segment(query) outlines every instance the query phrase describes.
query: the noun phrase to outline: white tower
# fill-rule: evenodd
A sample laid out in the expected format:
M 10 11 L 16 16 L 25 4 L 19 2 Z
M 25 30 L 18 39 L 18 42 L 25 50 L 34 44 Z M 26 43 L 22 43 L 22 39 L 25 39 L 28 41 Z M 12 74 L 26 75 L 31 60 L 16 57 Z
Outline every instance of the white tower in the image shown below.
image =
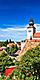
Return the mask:
M 30 18 L 29 22 L 29 26 L 27 28 L 27 39 L 31 40 L 32 38 L 33 40 L 33 36 L 36 31 L 36 28 L 34 26 L 34 22 L 32 18 Z

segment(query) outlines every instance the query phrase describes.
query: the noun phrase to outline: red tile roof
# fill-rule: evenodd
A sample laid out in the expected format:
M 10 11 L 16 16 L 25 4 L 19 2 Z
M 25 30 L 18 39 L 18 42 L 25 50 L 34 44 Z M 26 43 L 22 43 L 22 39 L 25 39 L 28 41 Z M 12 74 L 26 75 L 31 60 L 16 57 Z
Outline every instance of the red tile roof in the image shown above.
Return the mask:
M 7 44 L 7 47 L 12 47 L 16 44 L 14 43 L 11 43 Z
M 9 76 L 16 67 L 17 66 L 13 66 L 13 67 L 6 68 L 5 72 L 5 76 Z
M 40 38 L 40 32 L 38 32 L 34 34 L 33 37 L 36 38 Z
M 31 42 L 40 42 L 40 39 L 32 39 Z

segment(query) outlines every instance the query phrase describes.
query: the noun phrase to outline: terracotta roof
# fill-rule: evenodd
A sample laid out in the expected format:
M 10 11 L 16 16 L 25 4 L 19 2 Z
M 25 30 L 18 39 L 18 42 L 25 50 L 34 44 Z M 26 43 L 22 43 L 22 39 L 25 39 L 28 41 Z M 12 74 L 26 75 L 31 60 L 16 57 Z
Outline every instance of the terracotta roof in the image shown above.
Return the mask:
M 32 39 L 31 42 L 40 42 L 40 39 Z
M 6 47 L 11 47 L 16 44 L 14 43 L 10 43 L 6 45 L 8 46 Z
M 31 40 L 29 41 L 31 42 L 40 42 L 40 39 L 33 39 Z M 26 38 L 26 42 L 29 42 L 28 38 L 27 40 Z
M 40 38 L 40 32 L 38 32 L 34 34 L 33 37 L 36 38 Z

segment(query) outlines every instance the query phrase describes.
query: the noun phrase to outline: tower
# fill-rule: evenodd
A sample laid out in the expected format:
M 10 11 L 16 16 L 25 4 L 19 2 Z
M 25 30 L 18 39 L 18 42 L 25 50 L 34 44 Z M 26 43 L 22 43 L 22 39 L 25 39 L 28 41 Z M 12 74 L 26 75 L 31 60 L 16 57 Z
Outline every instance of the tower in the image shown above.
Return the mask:
M 34 22 L 32 18 L 30 18 L 29 22 L 29 26 L 27 28 L 27 39 L 31 40 L 32 38 L 33 40 L 33 36 L 36 31 L 36 28 L 34 26 Z

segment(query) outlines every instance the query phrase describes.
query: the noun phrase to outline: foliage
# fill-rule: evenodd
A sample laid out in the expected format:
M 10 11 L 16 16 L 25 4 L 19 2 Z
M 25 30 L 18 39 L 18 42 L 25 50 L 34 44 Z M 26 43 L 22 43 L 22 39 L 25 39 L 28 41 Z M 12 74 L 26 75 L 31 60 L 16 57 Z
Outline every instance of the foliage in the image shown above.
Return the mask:
M 10 66 L 15 65 L 14 61 L 13 63 L 14 59 L 15 58 L 11 59 L 7 53 L 3 52 L 0 54 L 0 72 L 1 70 L 3 74 L 4 73 L 6 68 L 6 67 Z
M 9 53 L 13 53 L 17 52 L 18 49 L 17 45 L 14 45 L 14 46 L 10 48 L 8 46 L 6 50 L 7 52 L 7 53 L 11 54 Z
M 14 71 L 10 75 L 8 78 L 4 80 L 40 80 L 40 45 L 35 48 L 33 48 L 33 49 L 26 52 L 22 57 L 20 62 L 17 61 L 15 63 L 16 66 L 18 67 L 16 69 L 14 69 Z M 3 64 L 1 63 L 2 66 L 4 64 L 6 67 L 7 65 L 11 65 L 12 61 L 9 57 L 6 52 L 6 54 L 5 53 L 1 55 L 1 57 L 0 57 L 1 59 L 0 60 L 1 62 L 3 62 Z M 7 61 L 5 61 L 5 57 L 6 57 L 6 59 Z M 3 57 L 3 60 L 2 57 Z M 6 56 L 4 57 L 4 56 Z M 5 55 L 4 55 L 5 54 Z M 7 59 L 8 59 L 8 60 Z M 1 61 L 2 60 L 2 61 Z M 10 60 L 10 61 L 9 60 Z M 10 62 L 11 61 L 11 62 Z M 9 64 L 10 63 L 10 64 Z
M 40 80 L 40 45 L 35 48 L 26 52 L 24 55 L 24 57 L 23 55 L 20 62 L 16 62 L 17 67 L 9 77 L 10 78 L 11 76 L 11 80 L 13 78 L 15 78 L 15 80 Z
M 6 48 L 8 41 L 8 40 L 4 42 L 0 42 L 0 46 L 5 46 Z

